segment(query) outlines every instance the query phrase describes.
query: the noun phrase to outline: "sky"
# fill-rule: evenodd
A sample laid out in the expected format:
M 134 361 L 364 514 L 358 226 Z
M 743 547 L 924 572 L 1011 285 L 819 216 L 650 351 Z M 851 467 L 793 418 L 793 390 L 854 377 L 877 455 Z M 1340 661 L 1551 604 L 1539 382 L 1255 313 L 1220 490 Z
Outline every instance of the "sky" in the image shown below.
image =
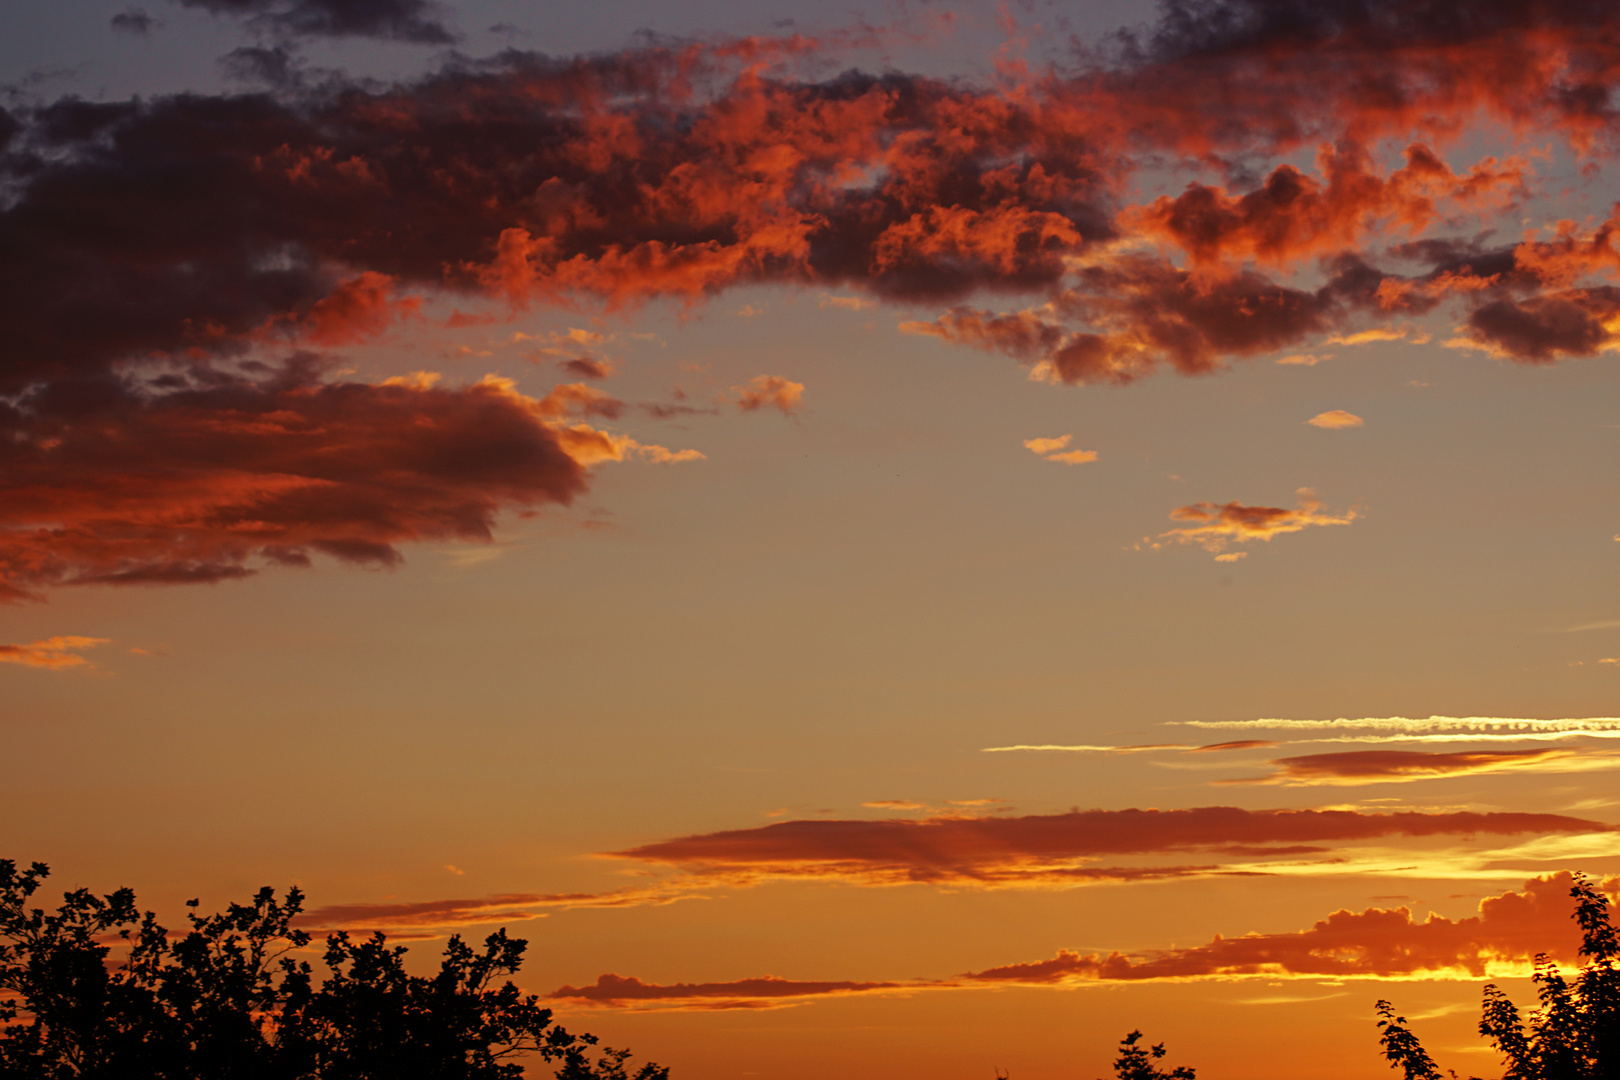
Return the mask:
M 520 981 L 561 1019 L 687 1077 L 1096 1078 L 1133 1028 L 1209 1080 L 1384 1076 L 1372 1002 L 1391 997 L 1443 1067 L 1492 1076 L 1500 1065 L 1474 1032 L 1483 982 L 1527 1003 L 1535 953 L 1576 964 L 1571 872 L 1620 888 L 1619 378 L 1620 22 L 1602 2 L 1313 0 L 847 4 L 361 0 L 0 1 L 0 738 L 0 857 L 48 863 L 62 888 L 128 886 L 167 918 L 297 884 L 308 930 L 384 931 L 427 967 L 447 937 L 507 929 L 532 943 Z

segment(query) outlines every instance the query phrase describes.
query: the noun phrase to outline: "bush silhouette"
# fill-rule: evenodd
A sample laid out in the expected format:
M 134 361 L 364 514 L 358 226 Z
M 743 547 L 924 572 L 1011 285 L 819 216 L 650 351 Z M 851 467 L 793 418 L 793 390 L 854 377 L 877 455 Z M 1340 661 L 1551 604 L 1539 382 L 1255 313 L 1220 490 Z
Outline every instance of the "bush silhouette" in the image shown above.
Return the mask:
M 1577 901 L 1574 916 L 1582 928 L 1584 964 L 1572 985 L 1544 952 L 1535 958 L 1533 977 L 1540 1004 L 1526 1023 L 1518 1009 L 1495 984 L 1486 984 L 1479 1030 L 1503 1056 L 1507 1068 L 1502 1080 L 1613 1080 L 1620 1075 L 1620 939 L 1608 916 L 1608 899 L 1577 872 L 1570 895 Z M 1439 1068 L 1387 1000 L 1376 1003 L 1384 1052 L 1393 1068 L 1403 1069 L 1405 1080 L 1442 1080 Z
M 498 931 L 477 951 L 454 935 L 447 944 L 437 976 L 412 976 L 404 970 L 405 947 L 389 947 L 382 933 L 356 944 L 343 932 L 326 938 L 325 977 L 317 986 L 313 965 L 295 956 L 312 938 L 291 925 L 304 900 L 296 887 L 279 900 L 271 888 L 216 915 L 188 914 L 190 929 L 175 943 L 151 912 L 138 911 L 131 889 L 98 896 L 83 888 L 66 894 L 54 913 L 27 905 L 50 870 L 38 862 L 20 873 L 12 860 L 0 860 L 0 1076 L 15 1080 L 501 1080 L 524 1076 L 523 1055 L 560 1065 L 561 1080 L 629 1080 L 625 1052 L 605 1048 L 593 1058 L 596 1037 L 572 1034 L 552 1023 L 552 1012 L 504 978 L 520 968 L 527 943 Z M 669 1070 L 647 1063 L 633 1080 L 667 1080 Z M 121 957 L 109 963 L 113 944 L 121 945 Z

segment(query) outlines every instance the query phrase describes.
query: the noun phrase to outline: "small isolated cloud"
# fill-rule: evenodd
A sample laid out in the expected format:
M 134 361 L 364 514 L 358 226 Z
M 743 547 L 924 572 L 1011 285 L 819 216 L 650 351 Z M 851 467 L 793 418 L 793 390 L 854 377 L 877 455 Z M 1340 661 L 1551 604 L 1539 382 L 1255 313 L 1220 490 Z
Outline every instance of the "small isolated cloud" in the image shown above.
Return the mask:
M 1408 336 L 1405 329 L 1393 329 L 1377 328 L 1342 336 L 1338 335 L 1327 338 L 1327 344 L 1348 346 L 1400 340 Z
M 1298 786 L 1358 786 L 1366 784 L 1413 781 L 1511 771 L 1570 772 L 1620 768 L 1620 755 L 1572 748 L 1543 748 L 1522 750 L 1433 753 L 1410 751 L 1378 750 L 1331 753 L 1284 758 L 1268 762 L 1278 770 L 1264 777 L 1215 781 L 1227 785 L 1256 784 Z
M 1214 554 L 1222 561 L 1236 561 L 1221 555 L 1230 544 L 1259 540 L 1268 541 L 1278 535 L 1297 532 L 1312 526 L 1347 525 L 1360 515 L 1354 506 L 1340 515 L 1323 511 L 1323 505 L 1309 488 L 1297 490 L 1298 504 L 1295 509 L 1261 506 L 1248 506 L 1235 502 L 1220 504 L 1202 502 L 1181 507 L 1169 514 L 1172 520 L 1192 522 L 1189 526 L 1161 533 L 1158 541 L 1197 545 Z M 1158 549 L 1164 545 L 1160 542 L 1149 542 L 1149 548 Z
M 758 375 L 749 380 L 748 384 L 730 387 L 735 402 L 742 411 L 751 412 L 767 407 L 775 408 L 790 416 L 801 407 L 805 385 L 776 375 Z
M 142 8 L 131 6 L 121 13 L 113 15 L 110 20 L 110 26 L 116 32 L 132 34 L 138 36 L 147 36 L 153 27 L 163 25 Z
M 580 356 L 558 362 L 561 367 L 575 377 L 597 380 L 605 379 L 613 373 L 610 365 L 604 361 L 586 356 Z
M 1325 353 L 1323 354 L 1294 354 L 1278 358 L 1275 362 L 1280 365 L 1301 366 L 1313 366 L 1332 358 L 1333 354 Z
M 858 311 L 873 307 L 877 303 L 872 300 L 854 296 L 845 296 L 829 294 L 822 294 L 819 301 L 819 306 L 823 308 L 831 307 L 854 311 Z
M 58 636 L 24 644 L 0 644 L 0 662 L 21 664 L 27 666 L 56 670 L 89 665 L 89 661 L 76 653 L 106 643 L 110 640 L 83 636 Z
M 1342 409 L 1335 409 L 1318 414 L 1305 422 L 1312 426 L 1325 429 L 1339 429 L 1364 426 L 1365 422 L 1363 418 Z
M 1023 445 L 1034 453 L 1049 461 L 1073 465 L 1081 464 L 1097 461 L 1098 452 L 1077 449 L 1073 450 L 1066 449 L 1074 436 L 1065 434 L 1061 436 L 1048 438 L 1035 438 L 1023 441 Z

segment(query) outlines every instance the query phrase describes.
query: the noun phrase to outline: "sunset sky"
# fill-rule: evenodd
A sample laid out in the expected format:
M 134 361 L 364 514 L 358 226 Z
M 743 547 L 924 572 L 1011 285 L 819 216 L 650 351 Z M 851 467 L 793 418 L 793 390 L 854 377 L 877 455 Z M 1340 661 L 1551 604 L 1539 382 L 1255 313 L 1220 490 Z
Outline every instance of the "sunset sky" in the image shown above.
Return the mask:
M 1620 18 L 1606 0 L 873 1 L 821 6 L 774 0 L 145 0 L 0 1 L 0 857 L 49 863 L 59 886 L 130 887 L 168 919 L 295 883 L 308 894 L 308 930 L 385 931 L 427 966 L 448 936 L 506 928 L 532 943 L 520 980 L 565 1022 L 695 1079 L 1095 1080 L 1133 1027 L 1209 1080 L 1385 1077 L 1371 1004 L 1392 997 L 1444 1068 L 1499 1074 L 1474 1027 L 1487 978 L 1529 1003 L 1532 954 L 1576 962 L 1568 871 L 1620 885 Z

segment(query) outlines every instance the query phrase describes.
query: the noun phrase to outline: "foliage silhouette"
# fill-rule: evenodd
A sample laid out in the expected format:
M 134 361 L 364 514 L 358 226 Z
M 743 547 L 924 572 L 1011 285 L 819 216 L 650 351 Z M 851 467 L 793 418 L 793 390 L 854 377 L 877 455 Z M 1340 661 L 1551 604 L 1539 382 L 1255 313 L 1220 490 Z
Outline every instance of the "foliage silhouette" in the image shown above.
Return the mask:
M 1582 874 L 1576 873 L 1571 891 L 1584 939 L 1579 954 L 1586 960 L 1572 985 L 1544 952 L 1536 956 L 1533 976 L 1540 1004 L 1526 1023 L 1518 1009 L 1495 984 L 1486 984 L 1479 1030 L 1503 1056 L 1506 1069 L 1502 1080 L 1614 1080 L 1620 1076 L 1620 936 L 1609 919 L 1607 898 Z M 1441 1072 L 1389 1002 L 1381 999 L 1376 1005 L 1384 1053 L 1394 1067 L 1403 1069 L 1406 1080 L 1440 1080 Z
M 1163 1042 L 1149 1048 L 1139 1045 L 1143 1033 L 1137 1030 L 1131 1032 L 1122 1039 L 1119 1048 L 1119 1055 L 1113 1063 L 1117 1080 L 1195 1080 L 1195 1069 L 1180 1065 L 1171 1071 L 1162 1071 L 1154 1065 L 1167 1054 Z
M 317 987 L 312 966 L 293 954 L 311 943 L 311 935 L 291 927 L 304 899 L 295 887 L 281 901 L 266 887 L 247 904 L 232 904 L 220 915 L 188 913 L 189 931 L 174 944 L 151 912 L 140 912 L 129 888 L 98 897 L 85 888 L 66 893 L 54 914 L 27 905 L 50 870 L 41 862 L 20 873 L 12 860 L 0 860 L 0 1075 L 10 1080 L 363 1080 L 507 1080 L 523 1076 L 522 1055 L 560 1064 L 560 1080 L 668 1080 L 668 1070 L 649 1063 L 627 1074 L 628 1052 L 605 1048 L 593 1059 L 594 1035 L 574 1035 L 551 1023 L 551 1012 L 503 978 L 519 970 L 527 944 L 500 931 L 487 937 L 481 952 L 452 936 L 435 977 L 412 976 L 404 970 L 405 947 L 389 947 L 381 932 L 357 944 L 344 932 L 328 936 L 324 957 L 327 975 Z M 109 963 L 113 943 L 121 945 L 122 958 Z

